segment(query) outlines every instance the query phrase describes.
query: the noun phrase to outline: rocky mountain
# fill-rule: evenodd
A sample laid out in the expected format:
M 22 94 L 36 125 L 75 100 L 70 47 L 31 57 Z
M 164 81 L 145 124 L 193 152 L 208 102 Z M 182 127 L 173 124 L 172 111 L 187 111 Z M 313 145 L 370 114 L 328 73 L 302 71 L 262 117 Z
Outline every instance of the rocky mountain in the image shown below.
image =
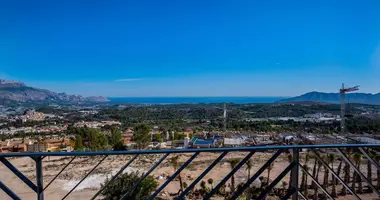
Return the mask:
M 339 104 L 341 100 L 340 95 L 339 93 L 329 93 L 317 92 L 313 91 L 315 92 L 310 92 L 296 97 L 280 100 L 281 103 L 294 102 L 306 101 L 311 102 L 317 102 L 330 103 Z M 347 93 L 349 94 L 345 94 L 345 102 L 354 103 L 369 104 L 376 105 L 380 105 L 380 93 L 375 94 L 365 93 Z
M 63 93 L 58 93 L 50 91 L 45 89 L 41 89 L 28 86 L 21 82 L 16 81 L 4 80 L 0 79 L 0 102 L 42 102 L 47 101 L 61 103 L 59 102 L 66 103 L 97 103 L 109 101 L 103 97 L 85 97 L 78 95 L 70 95 Z

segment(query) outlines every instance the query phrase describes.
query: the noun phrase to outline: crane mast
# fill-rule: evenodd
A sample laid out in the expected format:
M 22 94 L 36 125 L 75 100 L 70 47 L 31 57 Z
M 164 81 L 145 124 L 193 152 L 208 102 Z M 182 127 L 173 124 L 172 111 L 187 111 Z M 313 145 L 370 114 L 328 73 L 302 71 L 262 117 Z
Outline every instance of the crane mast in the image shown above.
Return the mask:
M 342 83 L 342 88 L 339 90 L 341 98 L 341 134 L 345 134 L 345 93 L 351 92 L 359 90 L 359 86 L 357 86 L 349 88 L 345 88 L 344 83 Z

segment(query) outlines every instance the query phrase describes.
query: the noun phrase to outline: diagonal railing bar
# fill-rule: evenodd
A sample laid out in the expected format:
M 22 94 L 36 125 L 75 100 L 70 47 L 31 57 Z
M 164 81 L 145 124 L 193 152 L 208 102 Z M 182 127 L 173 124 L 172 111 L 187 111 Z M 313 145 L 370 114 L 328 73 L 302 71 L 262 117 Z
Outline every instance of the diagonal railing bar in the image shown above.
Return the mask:
M 281 173 L 269 186 L 267 186 L 265 190 L 261 193 L 257 199 L 262 199 L 268 194 L 270 190 L 272 190 L 274 186 L 278 184 L 278 182 L 282 180 L 285 176 L 297 163 L 296 164 L 293 160 L 293 162 L 289 164 L 287 168 L 282 172 Z
M 107 154 L 106 156 L 105 156 L 98 162 L 96 166 L 93 167 L 90 171 L 91 172 L 88 172 L 75 186 L 61 199 L 63 200 L 67 198 L 82 182 L 98 167 L 108 156 Z
M 75 155 L 60 171 L 45 187 L 43 190 L 44 191 L 52 184 L 65 169 L 73 162 L 76 157 Z
M 370 187 L 376 192 L 379 197 L 380 197 L 380 191 L 376 189 L 373 185 L 361 172 L 350 160 L 346 155 L 347 154 L 343 153 L 339 148 L 337 150 L 338 152 L 342 157 L 354 170 L 361 178 L 365 180 L 365 181 L 368 185 Z
M 238 163 L 234 169 L 232 169 L 228 175 L 224 177 L 225 178 L 221 181 L 219 183 L 215 188 L 204 197 L 204 200 L 207 200 L 211 198 L 227 180 L 231 178 L 246 162 L 254 155 L 255 151 L 251 151 L 247 156 Z
M 297 192 L 297 189 L 293 187 L 287 192 L 287 193 L 283 198 L 282 196 L 281 200 L 288 200 L 293 194 Z
M 368 151 L 366 151 L 361 147 L 358 148 L 367 159 L 376 167 L 379 172 L 380 170 L 380 165 L 372 158 L 371 158 L 367 152 Z
M 301 196 L 304 200 L 308 200 L 308 199 L 302 192 L 298 191 L 298 195 Z
M 184 198 L 187 194 L 187 193 L 191 191 L 196 184 L 204 178 L 217 164 L 218 163 L 223 159 L 228 152 L 224 152 L 216 159 L 215 159 L 213 163 L 206 169 L 203 172 L 196 180 L 191 183 L 191 185 L 186 188 L 176 199 L 184 199 Z
M 235 199 L 241 195 L 256 179 L 272 164 L 283 151 L 284 150 L 278 150 L 257 172 L 237 191 L 233 194 L 232 199 Z
M 184 169 L 198 156 L 200 152 L 195 152 L 192 157 L 187 160 L 171 177 L 158 189 L 150 196 L 148 200 L 153 200 L 167 185 L 174 179 L 178 176 L 180 172 Z
M 0 181 L 0 189 L 1 189 L 10 197 L 14 200 L 21 200 L 13 191 Z
M 97 196 L 101 194 L 105 188 L 106 188 L 127 168 L 139 155 L 135 155 L 132 159 L 127 162 L 115 175 L 102 187 L 91 199 L 92 200 L 94 200 Z
M 153 166 L 132 186 L 131 189 L 128 190 L 127 193 L 126 193 L 119 199 L 123 200 L 121 199 L 126 199 L 131 192 L 133 192 L 138 185 L 154 170 L 166 159 L 169 154 L 170 153 L 166 153 L 165 155 L 161 157 L 159 161 Z
M 314 149 L 311 149 L 311 151 L 315 154 L 317 159 L 322 163 L 322 165 L 328 169 L 331 174 L 332 172 L 332 176 L 333 174 L 335 178 L 337 178 L 338 181 L 353 195 L 354 195 L 357 200 L 361 200 L 361 198 L 346 184 L 331 168 L 320 156 Z
M 37 186 L 31 181 L 21 172 L 12 164 L 5 158 L 4 157 L 0 157 L 0 161 L 10 170 L 19 178 L 35 192 L 37 192 Z
M 334 198 L 327 192 L 329 191 L 324 190 L 326 189 L 322 187 L 318 181 L 299 163 L 299 168 L 306 173 L 317 186 L 331 199 L 334 200 Z

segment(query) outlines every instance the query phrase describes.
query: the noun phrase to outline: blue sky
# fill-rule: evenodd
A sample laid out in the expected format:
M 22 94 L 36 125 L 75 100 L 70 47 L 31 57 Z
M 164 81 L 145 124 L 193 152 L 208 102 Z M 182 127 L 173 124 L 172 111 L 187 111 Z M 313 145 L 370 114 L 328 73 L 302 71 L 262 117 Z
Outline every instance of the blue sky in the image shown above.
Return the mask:
M 311 1 L 291 0 L 244 1 L 204 0 L 148 0 L 131 1 L 61 0 L 19 0 L 21 1 L 0 1 L 0 78 L 20 80 L 30 85 L 55 91 L 86 95 L 123 96 L 291 96 L 310 91 L 336 92 L 343 81 L 348 85 L 361 85 L 361 92 L 380 93 L 380 1 L 328 0 Z

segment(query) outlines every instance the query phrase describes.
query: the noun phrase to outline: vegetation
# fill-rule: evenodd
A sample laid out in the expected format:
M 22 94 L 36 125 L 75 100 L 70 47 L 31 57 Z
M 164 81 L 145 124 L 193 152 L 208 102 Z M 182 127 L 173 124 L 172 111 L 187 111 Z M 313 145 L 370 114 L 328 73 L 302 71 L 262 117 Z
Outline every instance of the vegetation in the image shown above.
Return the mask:
M 253 162 L 250 158 L 245 164 L 246 164 L 246 169 L 248 173 L 247 174 L 247 183 L 251 177 L 251 171 L 253 167 Z
M 240 161 L 240 159 L 235 158 L 233 159 L 228 160 L 228 162 L 230 165 L 231 169 L 234 169 Z M 236 189 L 235 186 L 235 175 L 232 175 L 231 178 L 231 191 L 234 191 Z
M 170 165 L 173 167 L 174 171 L 177 171 L 179 167 L 179 156 L 177 155 L 173 156 L 172 156 L 169 161 Z M 180 174 L 179 172 L 178 177 L 180 184 L 180 191 L 178 192 L 183 192 L 184 190 L 182 178 L 181 173 Z
M 142 175 L 138 172 L 133 172 L 131 173 L 126 173 L 122 175 L 107 186 L 102 193 L 104 200 L 117 200 L 121 198 L 125 194 L 130 191 L 137 182 L 138 182 Z M 158 183 L 152 176 L 148 176 L 135 188 L 134 188 L 130 194 L 126 196 L 126 199 L 135 200 L 147 199 L 151 194 L 158 187 Z M 107 179 L 104 184 L 105 185 L 110 181 Z
M 69 134 L 77 136 L 76 137 L 75 146 L 76 146 L 81 149 L 83 148 L 91 150 L 101 150 L 106 149 L 108 145 L 108 141 L 106 136 L 103 134 L 97 129 L 90 128 L 84 127 L 81 128 L 77 127 L 69 127 L 67 131 Z M 79 141 L 82 140 L 82 142 Z
M 151 140 L 151 135 L 149 134 L 150 130 L 149 126 L 145 124 L 139 123 L 134 128 L 134 132 L 133 136 L 137 146 L 137 148 L 142 149 L 146 148 Z
M 76 135 L 75 140 L 75 142 L 74 149 L 78 151 L 82 151 L 84 149 L 83 142 L 81 135 Z

